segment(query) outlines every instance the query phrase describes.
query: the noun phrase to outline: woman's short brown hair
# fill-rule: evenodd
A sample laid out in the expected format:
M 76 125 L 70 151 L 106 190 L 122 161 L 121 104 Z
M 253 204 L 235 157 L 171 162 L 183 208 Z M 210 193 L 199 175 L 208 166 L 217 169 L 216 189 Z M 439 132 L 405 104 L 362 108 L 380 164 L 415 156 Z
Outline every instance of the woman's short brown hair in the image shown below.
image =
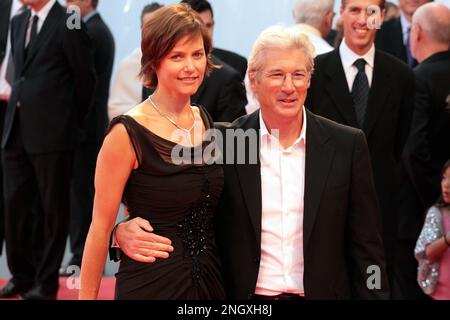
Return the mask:
M 177 4 L 175 5 L 165 6 L 153 12 L 151 16 L 142 29 L 142 35 L 141 48 L 142 52 L 141 67 L 139 75 L 142 79 L 145 87 L 156 88 L 158 81 L 156 74 L 156 69 L 161 61 L 173 48 L 178 41 L 185 36 L 194 37 L 198 35 L 202 37 L 207 60 L 206 73 L 209 74 L 214 67 L 210 55 L 212 48 L 212 43 L 209 34 L 200 17 L 189 5 L 183 4 Z

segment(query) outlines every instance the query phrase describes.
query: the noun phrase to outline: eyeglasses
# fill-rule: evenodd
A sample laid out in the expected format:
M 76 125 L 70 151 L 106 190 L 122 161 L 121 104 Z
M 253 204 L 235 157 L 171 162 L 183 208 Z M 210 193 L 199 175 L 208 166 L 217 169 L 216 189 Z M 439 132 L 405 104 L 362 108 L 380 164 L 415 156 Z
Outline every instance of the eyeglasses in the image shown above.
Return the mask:
M 290 83 L 292 83 L 295 87 L 299 87 L 304 86 L 307 82 L 309 78 L 309 73 L 305 72 L 302 72 L 298 71 L 300 72 L 288 73 L 278 72 L 268 73 L 266 76 L 272 85 L 277 86 L 282 86 L 284 85 L 286 80 L 289 78 Z

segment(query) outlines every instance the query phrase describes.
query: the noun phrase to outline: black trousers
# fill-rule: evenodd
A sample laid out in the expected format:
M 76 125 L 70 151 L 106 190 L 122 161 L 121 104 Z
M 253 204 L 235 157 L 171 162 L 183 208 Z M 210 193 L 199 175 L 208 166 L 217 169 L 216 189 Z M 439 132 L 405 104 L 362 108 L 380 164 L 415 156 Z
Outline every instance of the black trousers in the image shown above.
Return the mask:
M 94 181 L 96 162 L 100 146 L 96 144 L 82 144 L 75 150 L 74 159 L 73 174 L 71 184 L 70 215 L 70 243 L 72 255 L 69 265 L 76 265 L 81 266 L 81 263 L 85 242 L 89 229 L 92 218 L 92 214 L 94 195 Z
M 58 272 L 64 253 L 68 231 L 70 183 L 73 157 L 71 151 L 63 151 L 41 154 L 31 154 L 26 151 L 23 144 L 19 119 L 21 114 L 16 114 L 10 138 L 3 151 L 5 207 L 5 237 L 8 266 L 14 280 L 23 283 L 34 283 L 55 291 L 58 287 Z M 33 241 L 36 237 L 43 242 L 38 245 L 43 251 L 37 264 L 32 250 L 37 247 Z M 37 206 L 42 210 L 36 210 Z

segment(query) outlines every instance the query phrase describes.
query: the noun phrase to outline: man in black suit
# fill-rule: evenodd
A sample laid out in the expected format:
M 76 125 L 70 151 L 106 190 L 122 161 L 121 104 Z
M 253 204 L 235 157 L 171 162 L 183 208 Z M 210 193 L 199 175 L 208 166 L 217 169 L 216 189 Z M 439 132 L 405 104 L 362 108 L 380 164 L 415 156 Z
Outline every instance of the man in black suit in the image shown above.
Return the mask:
M 18 294 L 24 299 L 55 299 L 58 288 L 58 271 L 64 252 L 68 232 L 70 183 L 72 168 L 73 152 L 78 136 L 78 130 L 83 124 L 87 113 L 92 103 L 95 81 L 90 40 L 84 29 L 84 23 L 69 25 L 70 18 L 65 9 L 55 0 L 23 0 L 22 2 L 32 8 L 13 18 L 11 25 L 11 39 L 15 73 L 11 95 L 6 113 L 2 142 L 5 179 L 5 232 L 7 259 L 12 278 L 0 291 L 0 298 L 12 297 Z M 39 265 L 35 267 L 32 262 L 31 255 L 33 243 L 31 235 L 33 202 L 37 199 L 43 212 L 42 222 L 43 230 L 43 255 Z
M 414 14 L 412 19 L 411 40 L 411 49 L 419 64 L 414 70 L 416 78 L 416 93 L 411 131 L 405 147 L 404 156 L 406 182 L 402 188 L 404 197 L 400 204 L 403 215 L 408 216 L 408 224 L 401 226 L 409 236 L 402 239 L 402 245 L 410 250 L 414 250 L 415 244 L 422 227 L 426 210 L 435 203 L 440 194 L 441 169 L 450 156 L 450 111 L 447 107 L 446 99 L 450 92 L 450 52 L 449 48 L 450 38 L 450 9 L 443 4 L 429 3 L 420 7 Z M 404 266 L 410 265 L 409 277 L 414 279 L 417 274 L 417 262 L 412 255 L 402 257 Z M 406 291 L 413 293 L 415 288 L 418 293 L 410 298 L 420 297 L 424 295 L 416 284 L 413 288 Z
M 8 48 L 8 40 L 10 20 L 13 0 L 2 0 L 0 3 L 0 132 L 2 131 L 3 127 L 5 111 L 6 111 L 7 102 L 9 98 L 3 87 L 6 85 L 6 81 L 5 77 L 8 69 L 8 59 L 9 55 Z M 4 235 L 4 221 L 3 198 L 3 171 L 0 163 L 0 255 L 2 254 Z M 1 149 L 0 151 L 0 158 L 1 156 Z
M 238 119 L 232 125 L 221 127 L 221 132 L 226 139 L 224 146 L 224 189 L 216 214 L 216 238 L 223 265 L 224 284 L 229 299 L 292 300 L 313 299 L 387 299 L 389 294 L 381 235 L 381 217 L 372 175 L 369 153 L 363 131 L 341 125 L 313 114 L 303 107 L 313 68 L 313 48 L 307 37 L 294 28 L 275 26 L 264 31 L 257 40 L 256 49 L 250 56 L 249 77 L 252 88 L 261 106 L 260 110 Z M 151 262 L 155 258 L 171 258 L 166 253 L 173 250 L 168 239 L 161 240 L 151 232 L 149 222 L 139 218 L 118 225 L 115 238 L 126 255 L 141 262 Z M 369 279 L 372 267 L 377 269 L 378 285 L 372 286 Z M 238 163 L 237 159 L 245 159 L 245 163 Z M 244 143 L 244 136 L 250 139 Z M 234 156 L 227 157 L 230 151 Z
M 409 43 L 409 37 L 411 26 L 411 18 L 415 11 L 422 5 L 430 1 L 431 0 L 399 0 L 400 17 L 389 20 L 382 24 L 381 29 L 377 34 L 375 42 L 376 48 L 391 54 L 408 64 L 411 67 L 415 67 L 417 63 L 412 54 Z
M 347 0 L 342 2 L 341 15 L 344 25 L 344 40 L 338 48 L 331 52 L 317 57 L 315 71 L 311 81 L 306 107 L 315 113 L 342 124 L 362 129 L 366 135 L 371 157 L 374 179 L 382 211 L 383 229 L 383 238 L 387 265 L 393 297 L 399 297 L 396 292 L 394 266 L 394 257 L 396 253 L 396 243 L 398 228 L 397 214 L 398 194 L 403 184 L 399 171 L 401 156 L 409 131 L 413 109 L 414 87 L 414 76 L 412 70 L 405 64 L 399 60 L 374 48 L 375 28 L 374 16 L 365 14 L 371 5 L 380 6 L 383 10 L 384 0 Z
M 237 71 L 240 74 L 242 82 L 245 78 L 247 67 L 247 59 L 233 52 L 226 50 L 217 48 L 213 48 L 212 53 L 213 55 L 229 65 Z M 190 5 L 196 12 L 198 12 L 206 26 L 212 39 L 213 39 L 214 26 L 215 24 L 213 10 L 211 4 L 206 0 L 182 0 L 181 3 L 186 3 Z
M 74 5 L 79 7 L 82 20 L 86 25 L 87 31 L 92 41 L 94 54 L 94 60 L 97 82 L 93 106 L 87 118 L 87 130 L 81 138 L 80 143 L 75 151 L 71 193 L 70 243 L 72 256 L 68 266 L 81 266 L 81 262 L 85 241 L 91 221 L 94 192 L 94 178 L 97 155 L 102 143 L 109 122 L 107 114 L 107 103 L 109 95 L 109 88 L 114 58 L 115 47 L 113 37 L 109 29 L 97 11 L 98 0 L 66 0 L 66 6 Z M 66 267 L 62 267 L 60 274 L 67 275 Z

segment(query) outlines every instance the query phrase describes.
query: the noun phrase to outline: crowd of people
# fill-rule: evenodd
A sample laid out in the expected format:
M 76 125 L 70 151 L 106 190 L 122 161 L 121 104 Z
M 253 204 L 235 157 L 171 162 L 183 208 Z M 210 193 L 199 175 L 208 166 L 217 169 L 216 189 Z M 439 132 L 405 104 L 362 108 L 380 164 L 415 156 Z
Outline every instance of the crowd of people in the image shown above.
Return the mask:
M 107 257 L 120 262 L 115 291 L 115 299 L 211 299 L 302 300 L 331 299 L 450 299 L 450 7 L 427 0 L 399 0 L 399 7 L 381 0 L 342 0 L 336 30 L 332 30 L 334 0 L 296 0 L 292 9 L 295 25 L 267 27 L 256 39 L 248 59 L 230 51 L 213 47 L 214 13 L 208 0 L 183 0 L 175 5 L 147 4 L 141 13 L 142 44 L 121 62 L 109 88 L 115 53 L 114 38 L 97 9 L 98 0 L 65 0 L 66 6 L 76 6 L 82 21 L 79 28 L 67 27 L 68 12 L 57 0 L 0 0 L 0 122 L 2 127 L 0 244 L 5 241 L 7 262 L 12 277 L 0 291 L 0 298 L 20 297 L 27 300 L 48 300 L 57 298 L 59 276 L 69 275 L 67 267 L 61 265 L 68 235 L 72 257 L 68 265 L 81 266 L 80 299 L 96 299 Z M 115 225 L 121 202 L 126 206 L 127 219 Z M 179 164 L 173 160 L 180 147 L 189 161 Z

